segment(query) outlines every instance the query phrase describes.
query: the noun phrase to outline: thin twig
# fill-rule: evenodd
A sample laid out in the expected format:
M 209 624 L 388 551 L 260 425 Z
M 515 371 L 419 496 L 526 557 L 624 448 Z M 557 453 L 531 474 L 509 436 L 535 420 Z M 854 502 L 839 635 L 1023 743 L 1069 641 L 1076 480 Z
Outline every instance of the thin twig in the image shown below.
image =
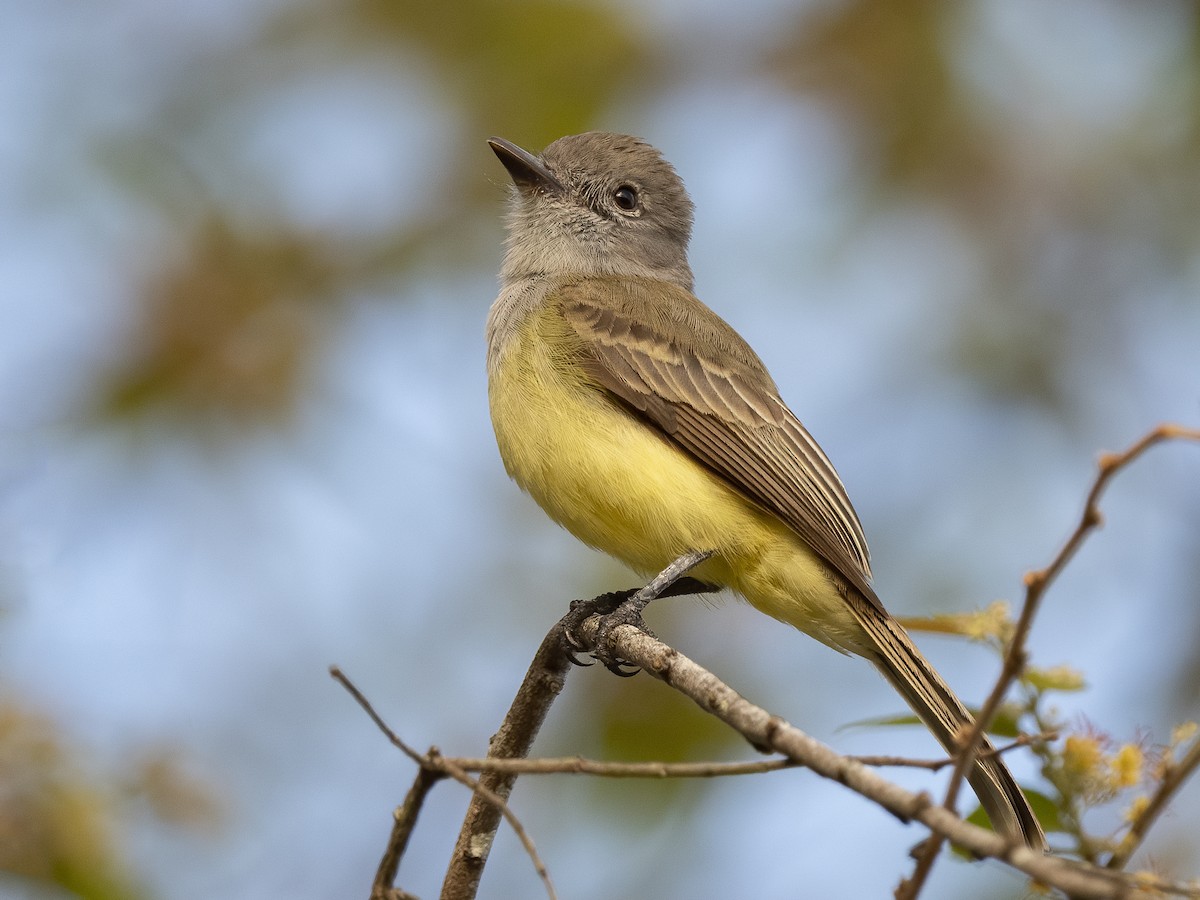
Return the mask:
M 425 764 L 425 757 L 401 739 L 383 720 L 375 710 L 372 704 L 350 679 L 341 670 L 338 666 L 331 666 L 329 670 L 331 676 L 341 684 L 366 713 L 379 730 L 384 734 L 393 745 L 399 749 L 414 762 L 420 766 Z
M 1154 794 L 1132 823 L 1129 831 L 1106 864 L 1107 869 L 1121 870 L 1145 839 L 1149 830 L 1167 806 L 1168 802 L 1193 773 L 1200 767 L 1200 740 L 1196 740 L 1181 761 L 1170 766 Z
M 934 864 L 938 858 L 945 840 L 943 835 L 935 832 L 931 834 L 914 848 L 912 854 L 914 865 L 912 873 L 902 878 L 894 893 L 894 900 L 916 900 L 926 883 Z M 943 802 L 943 807 L 956 815 L 956 797 L 947 796 Z
M 637 762 L 606 762 L 576 756 L 559 758 L 504 759 L 483 758 L 447 758 L 466 772 L 499 772 L 523 774 L 584 774 L 597 777 L 662 779 L 673 778 L 712 778 L 767 773 L 796 767 L 792 761 L 779 758 L 761 761 L 670 763 L 653 761 Z
M 1099 500 L 1113 477 L 1153 446 L 1168 440 L 1183 439 L 1200 441 L 1200 430 L 1165 423 L 1147 433 L 1123 453 L 1102 455 L 1098 463 L 1098 474 L 1087 496 L 1079 522 L 1074 531 L 1048 567 L 1025 574 L 1026 595 L 1004 661 L 1000 677 L 981 710 L 973 728 L 964 743 L 962 759 L 951 780 L 960 783 L 979 746 L 980 739 L 990 725 L 1008 690 L 1024 668 L 1026 655 L 1025 646 L 1035 617 L 1046 591 L 1070 561 L 1088 536 L 1102 525 L 1103 517 L 1099 508 Z
M 413 783 L 402 805 L 395 810 L 393 826 L 384 854 L 377 869 L 370 896 L 371 900 L 400 900 L 409 896 L 395 887 L 399 865 L 417 821 L 425 799 L 431 788 L 446 775 L 422 764 L 418 769 Z
M 480 781 L 472 778 L 456 766 L 443 758 L 441 762 L 450 776 L 472 788 L 475 797 L 480 797 L 501 813 L 520 841 L 534 865 L 536 871 L 550 900 L 557 900 L 557 895 L 547 868 L 537 852 L 530 835 L 508 805 L 505 797 L 483 785 Z M 436 756 L 436 750 L 431 749 L 430 756 Z
M 1175 439 L 1200 440 L 1200 431 L 1173 424 L 1163 424 L 1149 432 L 1122 453 L 1102 455 L 1098 463 L 1098 474 L 1087 496 L 1079 523 L 1047 568 L 1027 573 L 1024 578 L 1026 593 L 1020 614 L 1006 652 L 1000 674 L 972 727 L 963 738 L 957 764 L 951 775 L 943 803 L 947 809 L 954 811 L 963 780 L 977 757 L 983 737 L 999 709 L 1008 690 L 1024 669 L 1027 657 L 1025 646 L 1034 620 L 1046 591 L 1070 561 L 1087 537 L 1102 524 L 1103 518 L 1099 508 L 1100 497 L 1113 477 L 1154 445 Z M 901 887 L 907 886 L 904 892 L 897 891 L 897 900 L 916 900 L 925 879 L 917 880 L 915 872 Z M 917 868 L 927 873 L 932 863 L 924 866 L 922 856 L 935 857 L 940 850 L 942 841 L 937 838 L 923 845 L 918 855 Z
M 877 767 L 891 767 L 895 766 L 927 769 L 935 772 L 957 763 L 957 757 L 946 757 L 935 760 L 917 760 L 904 757 L 886 756 L 851 756 L 850 758 L 865 765 Z M 977 758 L 985 758 L 1003 755 L 1016 749 L 1055 740 L 1059 736 L 1057 731 L 1048 730 L 1035 734 L 1020 734 L 1009 743 L 980 752 Z
M 797 764 L 788 759 L 728 762 L 668 762 L 654 761 L 630 762 L 601 761 L 578 756 L 553 758 L 503 759 L 489 758 L 441 757 L 430 761 L 434 766 L 443 758 L 466 772 L 499 772 L 523 774 L 581 774 L 612 778 L 710 778 L 760 774 L 795 768 Z M 920 759 L 890 755 L 857 755 L 848 757 L 863 765 L 874 767 L 901 767 L 937 771 L 954 764 L 954 758 Z M 1036 735 L 1021 735 L 1009 743 L 980 755 L 1000 755 L 1032 744 L 1056 739 L 1058 732 L 1046 732 Z
M 507 821 L 529 856 L 550 900 L 558 899 L 545 864 L 541 859 L 529 834 L 507 804 L 505 797 L 452 764 L 447 763 L 433 747 L 425 756 L 418 753 L 401 739 L 382 719 L 374 709 L 372 704 L 338 667 L 332 666 L 329 672 L 355 699 L 390 742 L 423 768 L 429 768 L 440 777 L 445 774 L 467 787 L 473 792 L 473 803 L 478 799 Z M 383 872 L 385 864 L 392 865 L 390 857 L 394 857 L 394 866 L 398 867 L 403 848 L 395 849 L 390 840 L 378 871 Z M 397 832 L 393 828 L 393 838 Z
M 893 894 L 895 900 L 912 900 L 917 897 L 922 889 L 937 858 L 945 838 L 940 833 L 932 833 L 913 849 L 914 868 L 911 874 L 901 880 Z

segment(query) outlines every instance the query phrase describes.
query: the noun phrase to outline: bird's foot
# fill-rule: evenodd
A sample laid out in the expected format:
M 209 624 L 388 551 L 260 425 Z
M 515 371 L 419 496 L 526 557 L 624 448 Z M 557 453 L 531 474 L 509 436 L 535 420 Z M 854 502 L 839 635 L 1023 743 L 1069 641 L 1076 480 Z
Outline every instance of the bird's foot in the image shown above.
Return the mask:
M 642 588 L 609 593 L 589 600 L 572 601 L 570 612 L 562 620 L 568 658 L 577 665 L 588 665 L 577 658 L 576 653 L 587 651 L 610 671 L 622 677 L 631 677 L 639 670 L 617 657 L 612 648 L 612 633 L 619 625 L 630 625 L 651 637 L 656 637 L 643 620 L 643 611 L 655 598 L 696 593 L 706 593 L 718 590 L 717 586 L 686 576 L 685 573 L 712 555 L 712 551 L 689 553 L 676 560 Z M 593 614 L 601 617 L 591 647 L 586 646 L 578 637 L 579 626 Z
M 624 677 L 636 674 L 636 670 L 629 672 L 619 668 L 619 662 L 604 658 L 597 650 L 601 645 L 599 638 L 605 622 L 619 611 L 622 605 L 637 593 L 637 588 L 603 594 L 590 599 L 578 599 L 571 602 L 569 611 L 561 620 L 566 655 L 573 664 L 580 666 L 588 666 L 592 664 L 581 659 L 576 655 L 582 652 L 589 652 L 589 646 L 582 641 L 578 635 L 579 629 L 583 622 L 594 615 L 601 617 L 601 621 L 592 655 L 612 671 Z M 605 638 L 611 630 L 610 628 L 604 631 Z

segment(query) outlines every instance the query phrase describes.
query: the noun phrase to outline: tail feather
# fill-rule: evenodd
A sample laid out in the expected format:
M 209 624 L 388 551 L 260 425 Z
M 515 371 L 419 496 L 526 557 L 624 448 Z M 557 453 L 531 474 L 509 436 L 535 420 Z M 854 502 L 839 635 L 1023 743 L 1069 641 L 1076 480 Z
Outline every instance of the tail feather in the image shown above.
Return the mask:
M 889 616 L 865 605 L 855 610 L 877 649 L 871 660 L 950 754 L 957 752 L 957 742 L 974 721 L 962 703 L 918 650 L 900 625 Z M 988 755 L 977 760 L 966 777 L 995 828 L 1000 833 L 1023 840 L 1026 845 L 1037 850 L 1046 850 L 1045 835 L 1021 789 L 999 756 Z M 993 745 L 985 737 L 980 744 L 980 751 L 994 750 Z

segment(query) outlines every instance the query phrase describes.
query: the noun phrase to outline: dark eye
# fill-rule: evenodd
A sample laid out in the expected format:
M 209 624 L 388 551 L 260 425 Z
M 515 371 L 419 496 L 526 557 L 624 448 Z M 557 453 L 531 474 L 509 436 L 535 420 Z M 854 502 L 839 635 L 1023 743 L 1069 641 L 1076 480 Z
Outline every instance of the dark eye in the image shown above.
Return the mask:
M 639 200 L 637 190 L 633 187 L 629 185 L 621 185 L 616 190 L 613 195 L 614 200 L 619 208 L 625 211 L 634 211 L 639 206 Z

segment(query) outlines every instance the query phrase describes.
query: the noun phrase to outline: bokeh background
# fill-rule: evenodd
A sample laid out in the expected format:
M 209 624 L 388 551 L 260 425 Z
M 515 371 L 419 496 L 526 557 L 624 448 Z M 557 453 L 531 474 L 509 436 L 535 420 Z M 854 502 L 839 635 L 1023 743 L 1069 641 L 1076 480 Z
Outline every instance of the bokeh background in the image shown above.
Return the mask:
M 0 896 L 22 898 L 365 897 L 395 807 L 414 773 L 326 673 L 339 663 L 410 743 L 481 754 L 541 637 L 570 599 L 633 584 L 632 576 L 557 530 L 504 476 L 487 422 L 482 329 L 501 256 L 506 177 L 483 140 L 495 133 L 535 150 L 562 134 L 597 128 L 642 134 L 674 161 L 699 207 L 692 255 L 699 294 L 748 338 L 841 471 L 871 538 L 878 590 L 899 615 L 965 610 L 1021 594 L 1021 573 L 1048 560 L 1076 519 L 1099 450 L 1122 448 L 1159 420 L 1200 420 L 1200 16 L 1193 2 L 1113 0 L 744 0 L 261 0 L 58 2 L 6 0 L 0 12 L 0 656 Z M 919 832 L 802 771 L 713 783 L 605 783 L 568 777 L 520 782 L 513 800 L 565 897 L 887 897 Z M 1031 645 L 1036 663 L 1080 666 L 1090 689 L 1062 697 L 1061 716 L 1128 740 L 1165 741 L 1174 722 L 1200 716 L 1200 450 L 1180 445 L 1157 450 L 1118 480 L 1105 502 L 1108 523 L 1051 592 Z M 673 600 L 650 613 L 655 630 L 748 695 L 847 752 L 937 753 L 920 730 L 842 728 L 901 706 L 875 673 L 736 603 Z M 621 681 L 593 668 L 575 672 L 536 749 L 606 758 L 746 758 L 753 753 L 647 677 Z M 467 795 L 450 784 L 438 788 L 400 875 L 408 890 L 434 897 Z M 1194 877 L 1200 789 L 1191 785 L 1149 845 L 1164 870 Z M 988 651 L 935 637 L 922 643 L 964 697 L 978 702 L 998 666 Z M 1020 897 L 1021 882 L 996 868 L 943 861 L 927 896 Z M 503 830 L 482 887 L 486 897 L 539 897 L 530 862 Z M 898 773 L 912 787 L 941 784 L 928 774 Z

